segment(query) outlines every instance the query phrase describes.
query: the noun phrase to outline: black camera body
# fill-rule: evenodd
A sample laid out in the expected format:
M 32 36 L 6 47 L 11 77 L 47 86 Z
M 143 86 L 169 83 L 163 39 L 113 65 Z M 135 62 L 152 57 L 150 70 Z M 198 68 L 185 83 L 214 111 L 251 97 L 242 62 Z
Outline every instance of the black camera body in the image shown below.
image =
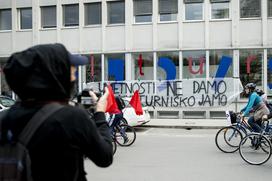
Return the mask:
M 95 102 L 91 96 L 90 97 L 89 91 L 93 91 L 98 98 L 99 99 L 102 95 L 101 93 L 97 92 L 95 92 L 91 89 L 84 89 L 77 97 L 77 102 L 87 108 L 92 107 L 94 107 L 96 104 L 96 100 Z

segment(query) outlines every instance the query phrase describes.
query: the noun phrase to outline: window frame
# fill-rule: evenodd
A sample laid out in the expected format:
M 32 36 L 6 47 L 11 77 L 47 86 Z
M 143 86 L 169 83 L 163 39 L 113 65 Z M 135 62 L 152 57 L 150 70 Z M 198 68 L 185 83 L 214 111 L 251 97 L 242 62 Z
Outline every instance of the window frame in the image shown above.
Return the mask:
M 152 24 L 153 20 L 153 0 L 150 0 L 152 5 L 151 4 L 151 9 L 152 9 L 151 13 L 139 15 L 135 15 L 135 8 L 134 10 L 135 5 L 134 4 L 135 0 L 133 0 L 133 23 L 136 24 Z M 144 17 L 142 16 L 147 16 L 151 18 L 151 21 L 141 21 L 137 22 L 136 19 L 136 17 Z
M 232 12 L 230 0 L 229 2 L 228 0 L 224 1 L 222 0 L 222 2 L 212 2 L 212 0 L 210 2 L 210 21 L 218 21 L 231 20 L 231 18 L 232 14 L 231 14 Z M 213 11 L 212 6 L 214 4 L 219 4 L 222 3 L 228 3 L 229 7 L 228 6 L 229 16 L 228 18 L 214 18 L 213 20 L 212 13 L 212 9 Z
M 203 22 L 205 19 L 205 8 L 204 4 L 205 6 L 204 2 L 198 3 L 194 3 L 196 2 L 192 3 L 184 3 L 184 7 L 183 10 L 184 8 L 183 15 L 183 22 L 186 22 L 184 23 L 189 22 Z M 202 4 L 202 19 L 187 20 L 186 19 L 186 4 Z
M 64 28 L 79 27 L 79 20 L 80 22 L 79 17 L 80 19 L 79 14 L 79 4 L 77 3 L 73 3 L 75 4 L 63 4 L 62 7 L 62 27 Z M 77 6 L 78 8 L 78 23 L 76 24 L 72 24 L 66 25 L 65 22 L 65 9 L 64 11 L 65 7 L 68 7 L 69 5 L 70 7 L 73 6 Z
M 57 27 L 57 9 L 56 5 L 51 5 L 47 6 L 40 6 L 40 15 L 41 21 L 40 24 L 41 22 L 40 27 L 42 29 L 56 29 Z M 50 7 L 55 7 L 56 12 L 56 16 L 55 19 L 56 25 L 54 26 L 47 26 L 45 28 L 42 24 L 42 14 L 43 16 L 42 12 L 42 8 L 49 8 Z
M 12 9 L 10 8 L 2 8 L 4 9 L 0 9 L 0 11 L 10 11 L 11 16 L 10 17 L 10 29 L 0 29 L 0 32 L 7 31 L 12 31 Z M 1 20 L 1 19 L 0 18 L 0 20 Z
M 98 2 L 100 1 L 96 2 L 88 2 L 84 3 L 84 26 L 87 27 L 98 26 L 102 25 L 102 2 Z M 88 24 L 86 23 L 87 19 L 86 13 L 87 9 L 87 6 L 91 4 L 99 4 L 100 6 L 100 20 L 99 24 Z
M 117 1 L 107 1 L 107 25 L 109 26 L 120 25 L 124 25 L 126 20 L 126 13 L 125 0 L 119 0 Z M 110 7 L 109 4 L 113 3 L 117 3 L 119 2 L 123 2 L 124 4 L 124 22 L 119 23 L 121 22 L 115 23 L 109 22 L 110 20 L 109 16 L 110 18 L 110 14 L 109 11 Z
M 17 8 L 17 12 L 18 18 L 17 17 L 18 25 L 18 30 L 21 31 L 28 31 L 33 29 L 33 11 L 32 7 L 26 7 L 22 8 Z M 30 9 L 31 11 L 31 28 L 22 28 L 22 10 L 27 10 L 25 9 Z
M 241 12 L 242 14 L 241 7 L 241 0 L 239 0 L 239 17 L 241 20 L 248 19 L 262 19 L 262 0 L 258 0 L 260 3 L 260 16 L 256 17 L 241 17 Z

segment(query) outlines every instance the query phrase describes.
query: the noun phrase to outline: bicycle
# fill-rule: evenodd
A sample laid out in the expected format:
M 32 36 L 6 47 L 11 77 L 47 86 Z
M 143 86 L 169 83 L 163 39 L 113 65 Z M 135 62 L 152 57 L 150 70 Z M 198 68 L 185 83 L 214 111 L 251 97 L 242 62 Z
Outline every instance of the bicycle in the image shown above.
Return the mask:
M 254 165 L 259 165 L 263 164 L 269 160 L 271 156 L 272 152 L 271 142 L 272 134 L 271 125 L 269 125 L 269 121 L 267 119 L 264 124 L 266 125 L 262 129 L 261 133 L 251 133 L 244 137 L 241 141 L 239 145 L 239 153 L 243 160 L 248 163 Z
M 222 128 L 216 133 L 215 140 L 216 145 L 218 149 L 225 153 L 232 153 L 236 152 L 239 148 L 239 145 L 241 141 L 248 133 L 252 132 L 252 129 L 245 120 L 241 119 L 241 118 L 240 114 L 234 113 L 231 111 L 226 111 L 227 120 L 232 124 L 230 125 Z
M 114 125 L 111 129 L 113 139 L 118 145 L 123 146 L 129 146 L 133 144 L 135 142 L 136 138 L 136 133 L 135 129 L 127 124 L 126 124 L 127 122 L 125 118 L 121 118 L 118 122 L 119 123 L 115 123 Z M 108 121 L 109 126 L 111 127 L 113 123 L 114 117 L 109 116 Z

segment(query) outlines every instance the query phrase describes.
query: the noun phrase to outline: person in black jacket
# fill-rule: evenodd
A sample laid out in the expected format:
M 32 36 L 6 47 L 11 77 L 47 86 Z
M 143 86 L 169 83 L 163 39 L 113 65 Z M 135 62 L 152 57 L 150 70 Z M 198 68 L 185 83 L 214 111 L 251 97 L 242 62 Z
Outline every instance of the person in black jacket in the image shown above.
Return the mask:
M 13 136 L 17 137 L 30 119 L 41 107 L 48 103 L 56 102 L 65 106 L 52 115 L 41 125 L 32 138 L 27 146 L 31 159 L 32 178 L 36 181 L 85 181 L 86 179 L 84 168 L 84 157 L 88 157 L 97 165 L 101 167 L 106 167 L 112 164 L 113 158 L 111 138 L 109 128 L 106 121 L 104 112 L 106 108 L 108 92 L 107 87 L 104 94 L 97 103 L 96 111 L 93 118 L 90 118 L 86 111 L 78 107 L 73 107 L 68 104 L 75 81 L 75 66 L 88 63 L 88 58 L 81 56 L 76 56 L 69 53 L 63 45 L 59 44 L 48 44 L 46 45 L 37 45 L 21 52 L 12 54 L 9 58 L 3 70 L 8 84 L 12 90 L 16 93 L 20 100 L 13 106 L 9 110 L 6 116 L 3 120 L 3 128 L 11 130 Z M 93 96 L 95 94 L 89 93 Z

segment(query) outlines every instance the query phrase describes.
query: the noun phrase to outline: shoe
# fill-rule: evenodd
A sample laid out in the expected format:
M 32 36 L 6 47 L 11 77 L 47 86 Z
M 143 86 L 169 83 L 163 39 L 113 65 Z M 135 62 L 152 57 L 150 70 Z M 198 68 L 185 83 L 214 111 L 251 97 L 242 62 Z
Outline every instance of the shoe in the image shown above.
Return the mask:
M 126 144 L 129 140 L 127 136 L 122 137 L 124 138 L 124 144 Z

